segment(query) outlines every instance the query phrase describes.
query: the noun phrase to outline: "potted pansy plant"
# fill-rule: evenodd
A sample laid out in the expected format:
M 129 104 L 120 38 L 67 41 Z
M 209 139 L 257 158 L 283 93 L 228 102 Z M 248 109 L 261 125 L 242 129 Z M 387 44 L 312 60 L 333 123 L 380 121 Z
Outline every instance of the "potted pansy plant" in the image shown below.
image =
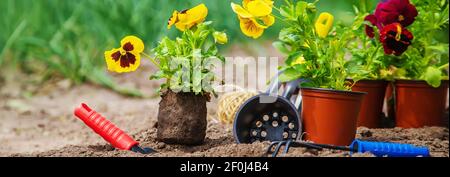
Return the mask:
M 448 43 L 441 42 L 436 35 L 442 32 L 442 29 L 448 27 L 448 0 L 436 1 L 429 0 L 421 1 L 397 0 L 386 0 L 378 4 L 375 10 L 374 14 L 367 15 L 365 18 L 366 23 L 365 30 L 369 38 L 374 38 L 371 42 L 372 46 L 369 46 L 363 50 L 383 48 L 382 52 L 374 53 L 374 60 L 367 56 L 367 62 L 372 62 L 374 61 L 379 63 L 375 73 L 381 78 L 389 80 L 395 80 L 395 114 L 396 126 L 407 128 L 429 126 L 442 126 L 445 109 L 446 96 L 448 87 Z
M 342 145 L 349 145 L 355 137 L 357 119 L 362 99 L 366 93 L 350 91 L 351 86 L 346 79 L 356 68 L 345 68 L 345 52 L 344 48 L 351 39 L 351 30 L 340 25 L 333 27 L 334 18 L 330 13 L 324 12 L 317 16 L 316 2 L 310 3 L 303 1 L 285 1 L 280 7 L 275 7 L 271 0 L 244 0 L 242 6 L 232 3 L 232 7 L 241 22 L 241 29 L 245 35 L 255 38 L 260 36 L 266 28 L 274 23 L 275 19 L 281 20 L 284 24 L 279 36 L 279 40 L 272 45 L 286 55 L 285 64 L 279 68 L 283 72 L 279 77 L 280 81 L 285 82 L 301 78 L 309 80 L 301 84 L 302 106 L 302 125 L 304 133 L 302 138 L 319 143 Z M 272 9 L 278 10 L 280 17 L 272 13 Z
M 393 65 L 393 69 L 395 81 L 395 108 L 396 126 L 407 128 L 429 126 L 445 126 L 444 121 L 447 117 L 444 117 L 448 87 L 448 67 L 449 57 L 448 42 L 442 42 L 439 36 L 449 24 L 449 5 L 448 0 L 441 0 L 437 1 L 429 0 L 416 0 L 412 1 L 416 6 L 419 14 L 413 25 L 409 28 L 414 37 L 414 41 L 402 57 L 395 61 Z
M 213 60 L 224 61 L 222 56 L 218 52 L 217 44 L 225 44 L 228 40 L 227 35 L 223 32 L 214 30 L 211 21 L 205 21 L 208 13 L 208 9 L 203 3 L 190 9 L 180 11 L 174 11 L 168 22 L 168 29 L 174 26 L 181 32 L 181 36 L 174 39 L 164 37 L 152 51 L 154 57 L 144 53 L 144 45 L 141 39 L 134 36 L 125 37 L 121 42 L 121 47 L 110 51 L 105 51 L 105 59 L 109 70 L 115 72 L 129 72 L 134 71 L 139 67 L 141 55 L 145 56 L 157 67 L 158 71 L 151 76 L 150 79 L 164 79 L 165 81 L 158 90 L 161 95 L 161 100 L 159 106 L 157 129 L 157 139 L 169 144 L 178 144 L 195 145 L 203 143 L 206 133 L 207 121 L 206 117 L 207 113 L 206 103 L 210 100 L 211 95 L 215 95 L 214 91 L 211 84 L 216 77 L 212 71 L 214 64 Z
M 405 27 L 411 25 L 417 16 L 417 11 L 415 7 L 409 3 L 403 3 L 399 1 L 386 1 L 378 4 L 374 14 L 369 14 L 369 5 L 368 0 L 361 0 L 355 7 L 355 20 L 351 27 L 355 33 L 352 33 L 354 40 L 346 46 L 351 55 L 350 60 L 346 63 L 347 67 L 356 68 L 359 66 L 359 72 L 354 72 L 355 76 L 351 77 L 358 77 L 362 79 L 354 83 L 352 90 L 366 92 L 368 93 L 363 102 L 358 120 L 358 126 L 362 126 L 370 128 L 377 128 L 381 126 L 382 112 L 384 101 L 386 88 L 389 82 L 393 80 L 393 77 L 387 73 L 394 61 L 390 55 L 399 56 L 403 54 L 411 43 L 412 35 Z M 392 30 L 397 31 L 397 27 L 402 30 L 402 34 L 398 35 L 396 40 L 392 40 Z

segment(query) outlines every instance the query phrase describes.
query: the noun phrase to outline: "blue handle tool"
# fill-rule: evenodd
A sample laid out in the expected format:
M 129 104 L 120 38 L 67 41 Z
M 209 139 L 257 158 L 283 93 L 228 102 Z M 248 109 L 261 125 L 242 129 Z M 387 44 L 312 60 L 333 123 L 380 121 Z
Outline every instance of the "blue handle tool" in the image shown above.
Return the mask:
M 272 153 L 272 156 L 275 157 L 278 153 L 281 147 L 281 146 L 285 145 L 285 151 L 284 149 L 283 154 L 287 153 L 290 147 L 303 147 L 316 149 L 320 150 L 325 149 L 333 149 L 337 150 L 350 151 L 350 153 L 362 153 L 369 152 L 373 154 L 378 157 L 419 157 L 417 156 L 426 157 L 430 157 L 429 149 L 426 147 L 418 147 L 411 144 L 407 144 L 384 142 L 375 142 L 358 140 L 354 140 L 350 146 L 337 146 L 333 145 L 312 143 L 301 141 L 293 141 L 289 140 L 287 141 L 277 141 L 273 142 L 267 149 L 266 154 Z M 272 147 L 275 147 L 276 145 L 275 151 L 272 151 Z
M 416 156 L 428 157 L 430 156 L 429 149 L 425 147 L 418 147 L 411 144 L 392 143 L 388 142 L 372 142 L 368 141 L 354 140 L 352 144 L 350 146 L 350 150 L 351 148 L 353 152 L 357 152 L 362 153 L 369 152 L 373 154 L 378 157 L 388 156 L 389 157 L 418 157 Z

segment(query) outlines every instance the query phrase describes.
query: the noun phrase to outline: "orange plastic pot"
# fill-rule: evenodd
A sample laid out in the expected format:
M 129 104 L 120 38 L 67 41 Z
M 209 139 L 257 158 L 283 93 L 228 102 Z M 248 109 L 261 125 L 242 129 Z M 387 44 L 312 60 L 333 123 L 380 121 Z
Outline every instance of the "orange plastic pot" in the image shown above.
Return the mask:
M 395 118 L 397 127 L 408 128 L 417 128 L 427 126 L 444 126 L 444 118 L 448 86 L 449 82 L 448 81 L 443 81 L 440 87 L 436 88 L 429 86 L 425 81 L 405 80 L 397 80 L 395 83 L 396 111 Z
M 352 91 L 362 92 L 366 92 L 367 94 L 363 99 L 360 112 L 358 118 L 357 125 L 358 127 L 362 126 L 370 128 L 378 128 L 380 127 L 384 101 L 386 89 L 388 82 L 383 80 L 360 80 L 352 87 Z
M 302 119 L 304 133 L 303 138 L 317 143 L 348 146 L 355 139 L 357 120 L 363 98 L 366 93 L 360 92 L 340 91 L 327 89 L 305 88 L 301 88 L 302 102 L 302 111 L 301 115 Z

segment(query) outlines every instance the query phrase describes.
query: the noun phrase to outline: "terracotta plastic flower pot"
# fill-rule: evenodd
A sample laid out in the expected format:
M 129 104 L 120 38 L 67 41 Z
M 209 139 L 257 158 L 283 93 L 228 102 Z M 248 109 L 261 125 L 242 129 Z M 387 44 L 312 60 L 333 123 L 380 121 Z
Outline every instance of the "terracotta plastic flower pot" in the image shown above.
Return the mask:
M 303 135 L 304 139 L 312 141 L 316 143 L 338 145 L 347 146 L 354 140 L 357 126 L 356 125 L 358 116 L 362 102 L 365 93 L 361 92 L 340 91 L 327 89 L 305 88 L 301 88 L 302 102 L 302 113 L 301 115 L 305 134 Z
M 427 126 L 444 126 L 444 118 L 447 94 L 449 81 L 442 81 L 441 87 L 435 88 L 428 85 L 425 81 L 405 80 L 398 80 L 395 82 L 396 112 L 396 126 L 404 128 L 417 128 Z
M 357 124 L 358 127 L 362 126 L 370 128 L 379 128 L 381 123 L 382 114 L 386 88 L 388 82 L 383 80 L 360 80 L 352 87 L 352 91 L 362 92 L 366 92 L 367 94 L 363 99 L 358 119 Z

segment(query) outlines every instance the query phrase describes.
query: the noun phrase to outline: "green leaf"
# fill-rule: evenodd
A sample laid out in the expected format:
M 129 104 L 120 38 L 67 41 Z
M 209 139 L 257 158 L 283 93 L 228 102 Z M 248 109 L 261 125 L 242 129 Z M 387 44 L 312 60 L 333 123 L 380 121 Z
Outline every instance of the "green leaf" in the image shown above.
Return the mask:
M 299 1 L 296 5 L 296 14 L 299 15 L 306 13 L 306 10 L 308 6 L 307 2 L 301 1 Z
M 291 11 L 289 7 L 287 6 L 282 6 L 280 9 L 280 13 L 283 17 L 292 18 L 291 13 Z
M 357 6 L 353 5 L 353 9 L 355 14 L 359 14 L 359 10 Z
M 287 48 L 287 47 L 284 43 L 280 41 L 277 41 L 271 44 L 279 51 L 285 54 L 288 54 L 290 52 Z
M 292 67 L 295 68 L 296 71 L 300 73 L 303 71 L 307 71 L 307 65 L 305 64 L 297 64 Z
M 443 54 L 448 53 L 448 51 L 449 45 L 447 44 L 438 44 L 440 45 L 428 46 L 427 45 L 427 49 L 429 49 L 435 51 L 435 52 Z
M 209 56 L 214 56 L 218 54 L 218 50 L 216 45 L 212 45 L 208 48 L 207 53 Z
M 280 31 L 279 39 L 285 42 L 293 43 L 300 39 L 300 38 L 297 34 L 296 30 L 293 28 L 285 28 Z
M 165 75 L 164 71 L 157 71 L 155 74 L 151 75 L 149 79 L 152 80 L 158 80 L 166 77 L 168 75 Z
M 306 87 L 304 88 L 311 87 L 317 87 L 317 85 L 313 82 L 302 82 L 301 85 L 301 87 Z
M 436 88 L 440 86 L 441 82 L 441 77 L 442 71 L 435 67 L 428 67 L 423 75 L 422 75 L 421 79 L 425 80 L 431 86 Z
M 280 82 L 286 82 L 294 80 L 300 77 L 300 73 L 296 71 L 296 70 L 292 68 L 289 68 L 285 70 L 279 75 L 279 78 L 278 78 Z
M 295 61 L 298 57 L 300 57 L 302 53 L 300 52 L 294 52 L 290 54 L 289 55 L 288 57 L 285 61 L 285 63 L 290 66 L 294 60 Z

